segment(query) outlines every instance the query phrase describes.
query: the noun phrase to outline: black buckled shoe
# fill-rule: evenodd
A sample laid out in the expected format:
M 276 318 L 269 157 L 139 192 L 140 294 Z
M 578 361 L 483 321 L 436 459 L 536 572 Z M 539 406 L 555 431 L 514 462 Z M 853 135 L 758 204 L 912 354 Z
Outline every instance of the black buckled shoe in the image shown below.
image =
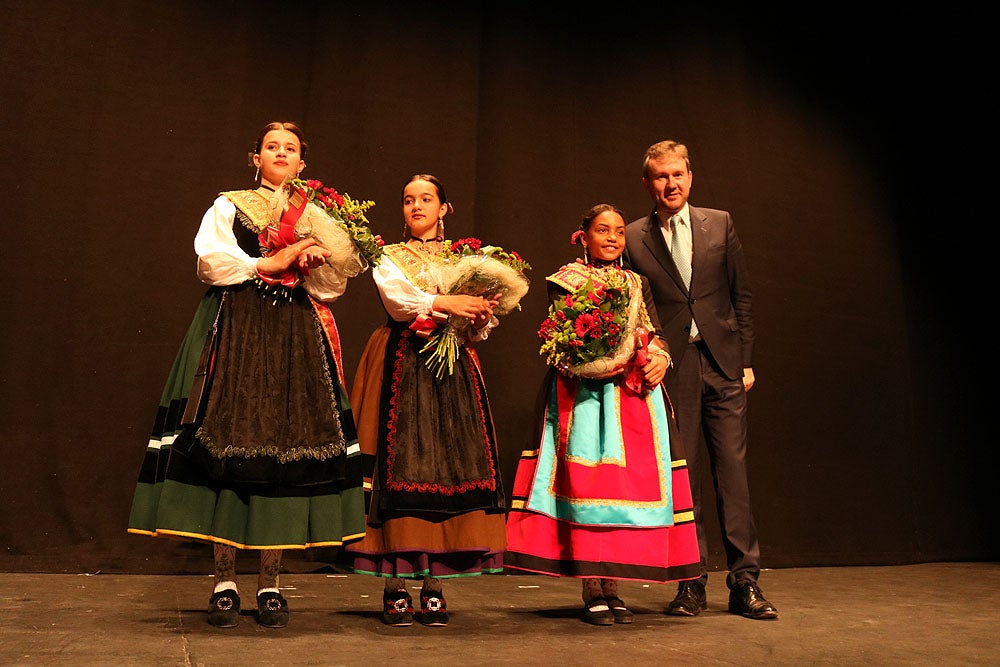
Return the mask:
M 260 626 L 272 628 L 280 628 L 285 627 L 288 623 L 290 615 L 288 609 L 287 602 L 280 593 L 269 591 L 258 594 L 257 599 L 258 610 L 257 617 Z
M 208 623 L 218 628 L 230 628 L 238 625 L 241 608 L 240 598 L 236 590 L 230 589 L 213 593 L 210 599 L 208 609 Z
M 670 615 L 692 617 L 697 615 L 703 610 L 707 609 L 707 598 L 704 584 L 699 579 L 680 582 L 676 596 L 668 606 L 666 613 Z
M 634 619 L 634 615 L 625 605 L 621 598 L 615 597 L 607 597 L 606 603 L 610 608 L 615 623 L 622 624 L 632 623 Z
M 426 591 L 422 589 L 420 597 L 421 605 L 420 622 L 426 626 L 446 626 L 449 619 L 446 602 L 442 591 Z
M 387 625 L 397 627 L 403 627 L 412 625 L 414 610 L 412 604 L 412 597 L 405 590 L 393 591 L 383 591 L 383 608 L 382 621 Z
M 778 611 L 764 596 L 758 585 L 754 582 L 748 581 L 737 581 L 730 591 L 728 611 L 752 619 L 777 619 Z

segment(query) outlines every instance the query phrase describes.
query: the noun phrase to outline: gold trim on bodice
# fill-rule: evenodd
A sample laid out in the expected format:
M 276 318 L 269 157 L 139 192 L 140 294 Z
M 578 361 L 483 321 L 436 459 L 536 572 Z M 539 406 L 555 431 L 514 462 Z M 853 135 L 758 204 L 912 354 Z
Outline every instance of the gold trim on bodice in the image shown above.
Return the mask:
M 609 274 L 623 276 L 628 282 L 630 292 L 641 291 L 641 280 L 637 273 L 615 267 L 600 268 L 590 267 L 582 264 L 572 263 L 562 267 L 555 273 L 547 277 L 546 280 L 570 291 L 576 291 L 585 285 L 588 280 L 592 280 L 597 285 L 606 285 Z
M 419 289 L 429 293 L 440 293 L 440 272 L 435 269 L 440 263 L 439 259 L 425 252 L 416 250 L 403 243 L 384 246 L 383 251 L 411 283 Z
M 268 198 L 256 190 L 239 190 L 235 191 L 220 192 L 220 195 L 225 197 L 233 203 L 244 215 L 252 230 L 259 233 L 272 223 L 273 213 Z

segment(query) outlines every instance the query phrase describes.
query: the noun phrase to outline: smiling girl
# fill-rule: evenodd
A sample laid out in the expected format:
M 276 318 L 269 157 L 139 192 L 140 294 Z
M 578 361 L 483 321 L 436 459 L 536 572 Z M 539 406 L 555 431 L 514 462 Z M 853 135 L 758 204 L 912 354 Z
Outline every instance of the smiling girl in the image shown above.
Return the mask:
M 537 447 L 522 453 L 515 477 L 507 529 L 506 566 L 517 570 L 582 578 L 583 620 L 596 626 L 633 622 L 619 591 L 618 580 L 662 582 L 698 577 L 699 558 L 688 480 L 682 453 L 675 449 L 667 397 L 660 384 L 671 361 L 656 318 L 647 281 L 636 273 L 623 269 L 620 258 L 625 249 L 625 224 L 621 211 L 608 203 L 590 208 L 571 240 L 584 246 L 584 261 L 565 265 L 547 278 L 551 308 L 539 332 L 551 367 L 545 381 L 544 402 L 538 409 Z

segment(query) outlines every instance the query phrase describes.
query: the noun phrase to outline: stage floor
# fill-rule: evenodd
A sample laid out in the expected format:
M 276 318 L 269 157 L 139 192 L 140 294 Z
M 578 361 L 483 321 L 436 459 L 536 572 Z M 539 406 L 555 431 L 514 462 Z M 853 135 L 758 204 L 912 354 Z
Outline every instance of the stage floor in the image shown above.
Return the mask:
M 781 613 L 776 621 L 754 621 L 728 613 L 724 574 L 713 574 L 708 587 L 708 610 L 694 618 L 677 618 L 663 613 L 677 586 L 621 582 L 619 592 L 636 615 L 634 624 L 596 628 L 581 621 L 580 581 L 532 575 L 492 575 L 444 582 L 451 620 L 447 627 L 386 627 L 379 621 L 382 581 L 358 574 L 282 574 L 280 583 L 291 610 L 290 624 L 284 629 L 264 629 L 255 622 L 255 575 L 238 576 L 245 607 L 238 628 L 223 630 L 207 625 L 205 612 L 212 585 L 210 576 L 91 575 L 5 573 L 0 578 L 0 665 L 276 665 L 616 665 L 622 667 L 645 665 L 1000 665 L 1000 563 L 934 563 L 902 566 L 783 569 L 764 571 L 759 584 Z

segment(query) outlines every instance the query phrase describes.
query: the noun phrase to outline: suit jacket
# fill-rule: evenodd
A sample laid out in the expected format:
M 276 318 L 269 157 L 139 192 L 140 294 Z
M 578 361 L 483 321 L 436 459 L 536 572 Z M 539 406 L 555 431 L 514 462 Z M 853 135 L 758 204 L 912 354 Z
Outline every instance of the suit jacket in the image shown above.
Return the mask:
M 625 264 L 649 280 L 658 316 L 676 368 L 688 344 L 691 317 L 695 320 L 704 343 L 725 377 L 731 380 L 741 379 L 744 367 L 751 367 L 754 339 L 752 311 L 752 296 L 745 257 L 730 214 L 726 211 L 689 206 L 692 230 L 693 254 L 690 291 L 685 287 L 665 242 L 655 211 L 628 224 L 626 228 L 626 250 L 623 256 Z M 667 385 L 672 373 L 667 373 Z

